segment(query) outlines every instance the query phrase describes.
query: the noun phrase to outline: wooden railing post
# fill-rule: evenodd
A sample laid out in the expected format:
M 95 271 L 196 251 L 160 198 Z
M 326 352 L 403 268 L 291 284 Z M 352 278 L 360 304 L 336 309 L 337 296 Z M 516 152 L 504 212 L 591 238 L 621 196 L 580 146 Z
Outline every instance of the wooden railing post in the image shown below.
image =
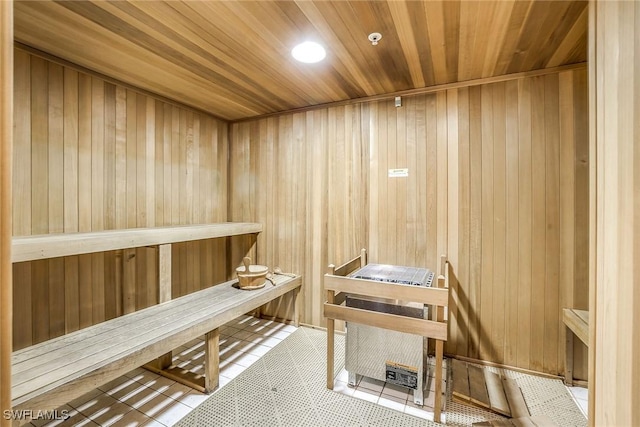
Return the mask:
M 334 386 L 334 340 L 335 320 L 332 318 L 327 318 L 327 388 L 333 390 Z M 335 293 L 332 289 L 325 292 L 327 300 L 325 304 L 333 304 L 335 301 Z M 328 268 L 327 273 L 330 274 L 335 274 L 335 265 L 331 264 Z
M 436 350 L 435 379 L 434 414 L 434 421 L 439 423 L 441 417 L 442 397 L 441 386 L 442 382 L 443 358 L 443 351 L 444 341 L 440 340 L 436 340 Z M 438 306 L 436 310 L 436 321 L 440 322 L 444 322 L 444 309 L 442 306 Z M 437 287 L 440 289 L 444 288 L 446 280 L 444 275 L 440 275 L 437 279 Z M 446 259 L 443 255 L 442 259 L 445 260 L 441 267 L 441 271 L 444 272 L 447 266 Z

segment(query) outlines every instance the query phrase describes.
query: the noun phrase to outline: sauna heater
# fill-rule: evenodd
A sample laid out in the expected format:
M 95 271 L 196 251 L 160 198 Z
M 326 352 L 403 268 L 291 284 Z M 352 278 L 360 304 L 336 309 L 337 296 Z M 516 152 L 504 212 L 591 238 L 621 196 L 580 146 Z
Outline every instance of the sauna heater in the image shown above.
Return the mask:
M 418 405 L 423 405 L 424 388 L 427 370 L 426 349 L 426 339 L 422 336 L 348 322 L 346 329 L 346 344 L 345 367 L 349 375 L 349 385 L 356 386 L 356 374 L 413 389 L 414 402 Z M 435 276 L 429 269 L 376 264 L 369 264 L 350 274 L 349 277 L 386 282 L 392 287 L 400 284 L 418 286 L 431 286 Z M 428 319 L 428 305 L 356 295 L 349 295 L 346 299 L 346 306 L 423 319 Z

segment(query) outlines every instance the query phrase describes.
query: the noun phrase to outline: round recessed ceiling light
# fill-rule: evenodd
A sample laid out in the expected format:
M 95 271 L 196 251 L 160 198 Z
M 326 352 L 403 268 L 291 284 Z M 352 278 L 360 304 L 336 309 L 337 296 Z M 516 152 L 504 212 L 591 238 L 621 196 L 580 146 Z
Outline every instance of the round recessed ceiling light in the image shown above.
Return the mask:
M 326 55 L 325 49 L 319 44 L 314 42 L 307 41 L 297 45 L 292 49 L 291 53 L 294 58 L 299 61 L 305 63 L 315 63 L 320 61 L 324 59 Z

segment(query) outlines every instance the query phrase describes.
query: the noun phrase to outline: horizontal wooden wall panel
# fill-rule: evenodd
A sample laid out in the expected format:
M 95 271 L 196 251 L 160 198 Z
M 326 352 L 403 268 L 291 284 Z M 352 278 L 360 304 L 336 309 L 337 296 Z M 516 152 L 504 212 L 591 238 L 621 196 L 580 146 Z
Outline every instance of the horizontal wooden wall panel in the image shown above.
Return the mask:
M 386 100 L 296 113 L 232 124 L 230 167 L 230 220 L 263 222 L 266 231 L 257 239 L 259 261 L 304 275 L 304 322 L 322 325 L 323 275 L 329 263 L 339 264 L 356 255 L 362 247 L 368 248 L 370 261 L 439 269 L 439 254 L 446 254 L 451 262 L 452 298 L 450 336 L 447 346 L 449 353 L 560 375 L 564 362 L 564 330 L 561 320 L 562 307 L 586 308 L 588 219 L 588 164 L 586 70 L 582 69 L 402 98 L 401 108 Z M 586 379 L 586 355 L 583 348 L 576 348 L 576 376 Z M 408 177 L 389 177 L 389 169 L 408 168 Z
M 173 105 L 40 58 L 16 48 L 15 53 L 15 102 L 13 236 L 201 223 L 222 222 L 227 220 L 227 124 L 206 115 Z M 157 248 L 141 248 L 14 264 L 14 348 L 20 348 L 138 309 L 157 303 Z M 226 239 L 211 239 L 200 242 L 180 244 L 174 246 L 173 295 L 178 296 L 227 279 Z

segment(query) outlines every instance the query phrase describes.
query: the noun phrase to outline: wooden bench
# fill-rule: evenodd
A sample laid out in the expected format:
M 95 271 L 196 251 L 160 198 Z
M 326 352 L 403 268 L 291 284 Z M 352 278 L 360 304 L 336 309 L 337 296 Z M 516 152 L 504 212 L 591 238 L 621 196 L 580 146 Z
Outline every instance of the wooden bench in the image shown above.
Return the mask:
M 12 360 L 12 397 L 14 410 L 49 410 L 57 408 L 89 391 L 157 358 L 202 335 L 206 336 L 205 357 L 205 378 L 196 379 L 192 386 L 206 392 L 214 390 L 218 385 L 218 328 L 231 320 L 264 304 L 288 292 L 300 290 L 301 276 L 292 277 L 277 275 L 273 278 L 275 286 L 268 282 L 264 288 L 251 291 L 241 290 L 235 287 L 236 280 L 231 281 L 151 307 L 48 341 L 14 352 Z M 168 371 L 168 377 L 175 379 L 176 374 Z
M 573 385 L 573 349 L 574 335 L 580 339 L 588 348 L 589 344 L 589 311 L 565 308 L 563 310 L 563 321 L 566 327 L 566 340 L 565 363 L 565 384 L 571 386 Z
M 159 304 L 47 341 L 14 352 L 12 358 L 12 405 L 15 410 L 48 410 L 55 409 L 93 389 L 145 364 L 147 368 L 205 392 L 210 392 L 218 386 L 218 327 L 291 291 L 297 295 L 301 286 L 301 276 L 274 275 L 274 285 L 268 282 L 264 288 L 251 291 L 237 289 L 235 279 L 171 301 L 171 243 L 258 233 L 263 230 L 260 223 L 220 223 L 171 227 L 146 228 L 37 236 L 13 237 L 12 262 L 17 262 L 148 246 L 158 246 L 158 272 Z M 205 377 L 198 377 L 170 368 L 172 350 L 202 335 L 206 339 Z M 294 319 L 297 325 L 298 313 L 298 302 L 296 297 Z

